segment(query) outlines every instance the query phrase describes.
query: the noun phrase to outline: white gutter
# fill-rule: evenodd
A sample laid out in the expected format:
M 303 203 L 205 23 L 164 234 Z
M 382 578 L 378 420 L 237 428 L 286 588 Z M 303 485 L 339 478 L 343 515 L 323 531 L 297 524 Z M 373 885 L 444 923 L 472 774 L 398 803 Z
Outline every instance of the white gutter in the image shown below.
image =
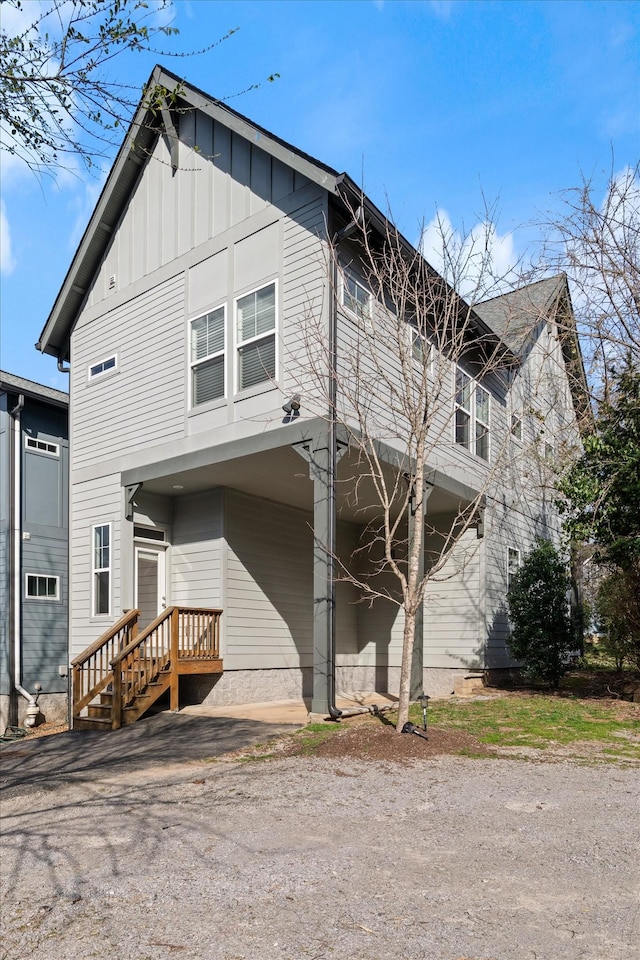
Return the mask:
M 11 530 L 13 569 L 13 603 L 12 607 L 13 619 L 14 665 L 14 688 L 28 703 L 24 725 L 29 728 L 35 726 L 39 710 L 36 700 L 21 684 L 22 674 L 21 639 L 21 492 L 21 412 L 24 406 L 24 395 L 20 393 L 17 404 L 10 412 L 13 434 L 11 490 Z

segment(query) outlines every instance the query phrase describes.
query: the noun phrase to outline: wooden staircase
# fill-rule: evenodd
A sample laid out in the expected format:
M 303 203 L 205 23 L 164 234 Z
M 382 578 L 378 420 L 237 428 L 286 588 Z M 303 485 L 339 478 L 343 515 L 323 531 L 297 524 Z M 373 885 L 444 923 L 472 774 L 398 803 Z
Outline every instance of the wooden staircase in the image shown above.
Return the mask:
M 72 662 L 73 729 L 110 730 L 135 722 L 168 690 L 170 694 L 170 710 L 179 710 L 179 677 L 185 675 L 202 675 L 223 672 L 223 663 L 219 655 L 219 628 L 222 611 L 217 609 L 197 609 L 173 606 L 168 608 L 139 634 L 137 624 L 140 611 L 132 609 Z

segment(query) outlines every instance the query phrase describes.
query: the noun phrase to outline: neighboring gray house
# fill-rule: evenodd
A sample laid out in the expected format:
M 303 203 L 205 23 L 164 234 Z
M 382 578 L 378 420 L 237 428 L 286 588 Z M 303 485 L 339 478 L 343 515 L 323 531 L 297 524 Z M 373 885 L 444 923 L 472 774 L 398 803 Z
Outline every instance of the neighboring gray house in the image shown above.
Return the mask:
M 36 715 L 34 701 L 47 720 L 65 719 L 67 715 L 68 685 L 68 394 L 17 376 L 0 371 L 0 728 L 4 731 L 6 724 L 31 724 Z
M 38 348 L 71 364 L 71 658 L 76 658 L 102 634 L 114 657 L 136 639 L 129 610 L 141 610 L 135 629 L 143 629 L 166 609 L 222 610 L 218 672 L 198 682 L 197 695 L 218 704 L 309 695 L 313 711 L 326 713 L 339 690 L 397 690 L 402 638 L 402 613 L 390 601 L 362 605 L 355 585 L 339 582 L 334 596 L 327 544 L 337 517 L 337 554 L 348 564 L 363 536 L 362 516 L 344 479 L 357 474 L 357 455 L 341 447 L 336 513 L 331 498 L 331 440 L 320 396 L 310 386 L 301 361 L 312 315 L 324 330 L 335 321 L 337 353 L 353 349 L 357 317 L 373 307 L 373 296 L 357 268 L 358 252 L 345 236 L 341 248 L 347 268 L 336 289 L 327 270 L 328 239 L 350 222 L 356 205 L 363 203 L 374 227 L 384 229 L 385 220 L 350 179 L 298 150 L 159 67 L 151 81 L 179 93 L 176 105 L 149 114 L 142 104 L 119 154 L 43 331 Z M 465 533 L 440 582 L 430 586 L 425 614 L 424 681 L 427 692 L 450 691 L 457 675 L 507 666 L 505 599 L 510 573 L 539 534 L 558 535 L 549 489 L 552 435 L 569 432 L 576 444 L 585 378 L 569 323 L 557 324 L 560 314 L 572 318 L 565 278 L 554 278 L 513 299 L 488 302 L 473 321 L 486 342 L 510 355 L 509 369 L 480 383 L 439 356 L 451 398 L 438 455 L 431 464 L 430 523 L 443 526 L 485 488 L 493 449 L 514 447 L 506 468 L 490 482 L 483 513 Z M 84 706 L 107 684 L 106 675 L 75 695 Z M 547 421 L 549 457 L 540 457 L 540 421 Z M 283 407 L 299 393 L 301 409 L 283 418 Z M 517 337 L 518 323 L 527 314 L 527 338 Z

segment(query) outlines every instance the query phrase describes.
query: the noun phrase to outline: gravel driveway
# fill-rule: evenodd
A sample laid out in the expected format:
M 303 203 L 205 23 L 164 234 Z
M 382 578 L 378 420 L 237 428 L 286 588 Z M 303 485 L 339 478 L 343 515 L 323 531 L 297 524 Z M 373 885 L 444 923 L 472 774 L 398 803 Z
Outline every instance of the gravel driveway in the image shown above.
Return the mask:
M 43 766 L 21 786 L 19 773 L 9 774 L 2 809 L 3 958 L 131 960 L 282 960 L 380 960 L 392 957 L 431 960 L 637 960 L 640 955 L 640 770 L 620 767 L 443 757 L 406 763 L 291 758 L 258 762 L 201 761 L 206 742 L 190 752 L 185 745 L 180 763 L 169 751 L 170 729 L 166 729 L 167 762 L 145 762 L 143 750 L 129 763 L 110 745 L 111 762 L 64 764 L 64 741 L 58 736 L 54 768 Z M 1 755 L 10 766 L 21 748 L 18 744 Z M 69 734 L 68 751 L 77 751 L 77 740 Z

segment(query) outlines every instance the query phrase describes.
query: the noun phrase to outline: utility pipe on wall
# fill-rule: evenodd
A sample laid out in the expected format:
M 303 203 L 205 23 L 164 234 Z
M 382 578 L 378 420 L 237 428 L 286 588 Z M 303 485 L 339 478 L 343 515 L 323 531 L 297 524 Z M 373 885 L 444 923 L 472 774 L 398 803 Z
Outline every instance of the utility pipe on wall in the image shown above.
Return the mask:
M 36 700 L 22 685 L 21 611 L 21 462 L 22 449 L 21 444 L 21 412 L 24 406 L 24 395 L 20 393 L 16 406 L 9 412 L 12 419 L 11 508 L 11 553 L 13 570 L 12 597 L 12 625 L 14 652 L 13 660 L 14 670 L 14 688 L 28 703 L 25 721 L 25 727 L 34 727 L 39 710 Z

